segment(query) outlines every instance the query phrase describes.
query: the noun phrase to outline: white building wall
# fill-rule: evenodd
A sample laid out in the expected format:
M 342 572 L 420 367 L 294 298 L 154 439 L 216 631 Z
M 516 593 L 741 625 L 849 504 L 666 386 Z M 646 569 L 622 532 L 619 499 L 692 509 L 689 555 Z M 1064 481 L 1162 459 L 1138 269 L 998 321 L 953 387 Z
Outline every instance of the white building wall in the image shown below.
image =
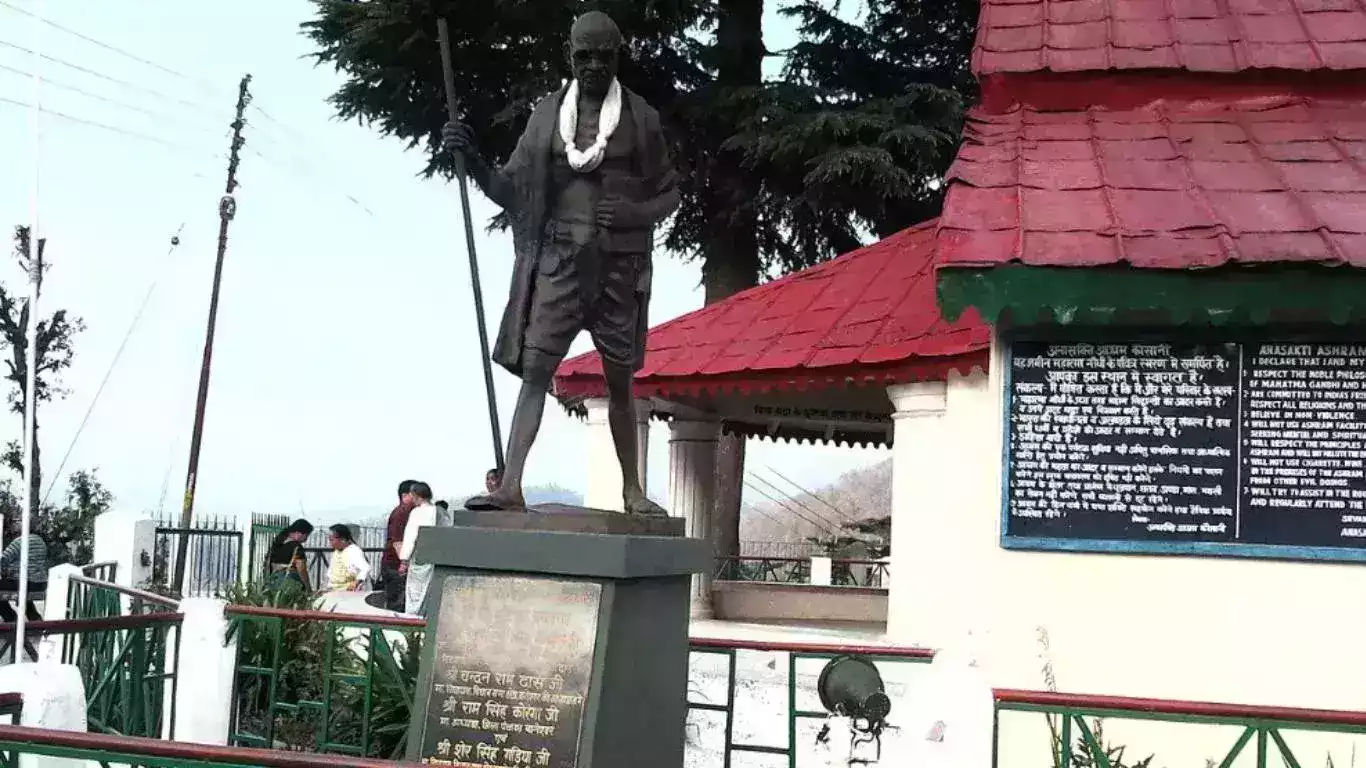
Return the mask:
M 943 420 L 934 431 L 942 442 L 934 451 L 901 445 L 901 421 L 897 433 L 893 524 L 896 582 L 890 594 L 890 640 L 941 648 L 968 627 L 990 631 L 984 665 L 994 688 L 1045 689 L 1044 663 L 1049 658 L 1059 692 L 1366 711 L 1366 656 L 1358 647 L 1366 626 L 1366 566 L 1228 558 L 1114 555 L 1012 551 L 1001 548 L 1004 363 L 999 345 L 993 351 L 991 374 L 949 378 Z M 1105 724 L 1106 741 L 1128 745 L 1127 759 L 1134 761 L 1156 752 L 1154 766 L 1203 765 L 1206 758 L 1221 761 L 1240 733 L 1236 729 L 1174 724 L 1135 725 L 1115 718 Z M 1003 714 L 1000 768 L 1038 764 L 1048 759 L 1046 726 L 1040 714 Z M 1286 736 L 1303 765 L 1323 766 L 1330 747 L 1336 766 L 1351 762 L 1351 739 L 1294 732 Z M 904 454 L 932 463 L 932 468 L 899 466 Z M 1039 631 L 1046 630 L 1052 652 L 1042 654 Z M 1366 754 L 1365 736 L 1356 741 L 1357 760 Z M 1256 754 L 1254 741 L 1241 760 Z

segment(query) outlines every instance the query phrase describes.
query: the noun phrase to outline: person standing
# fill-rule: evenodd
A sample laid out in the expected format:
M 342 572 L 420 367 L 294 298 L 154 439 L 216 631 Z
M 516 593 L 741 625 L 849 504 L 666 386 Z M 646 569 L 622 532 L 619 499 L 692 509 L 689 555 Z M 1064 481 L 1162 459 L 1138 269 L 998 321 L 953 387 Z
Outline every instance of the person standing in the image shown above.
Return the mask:
M 429 485 L 423 482 L 416 482 L 411 486 L 410 495 L 413 505 L 408 515 L 399 551 L 400 569 L 405 575 L 405 613 L 412 615 L 421 615 L 428 587 L 435 567 L 429 563 L 420 564 L 412 562 L 412 557 L 421 528 L 436 526 L 436 508 L 432 503 L 432 491 Z
M 355 544 L 350 528 L 343 524 L 336 524 L 329 527 L 330 541 L 333 551 L 329 568 L 327 590 L 332 591 L 358 591 L 369 577 L 371 568 L 363 550 Z
M 267 568 L 273 584 L 280 588 L 290 585 L 300 587 L 305 592 L 310 591 L 307 567 L 303 543 L 313 531 L 313 525 L 303 518 L 296 520 L 289 526 L 279 532 L 273 540 L 267 555 Z
M 385 609 L 396 612 L 403 612 L 405 605 L 405 577 L 401 569 L 399 551 L 403 543 L 404 533 L 412 507 L 411 490 L 416 480 L 404 480 L 398 487 L 398 504 L 391 512 L 386 523 L 386 537 L 384 549 L 381 559 L 381 574 L 385 597 Z

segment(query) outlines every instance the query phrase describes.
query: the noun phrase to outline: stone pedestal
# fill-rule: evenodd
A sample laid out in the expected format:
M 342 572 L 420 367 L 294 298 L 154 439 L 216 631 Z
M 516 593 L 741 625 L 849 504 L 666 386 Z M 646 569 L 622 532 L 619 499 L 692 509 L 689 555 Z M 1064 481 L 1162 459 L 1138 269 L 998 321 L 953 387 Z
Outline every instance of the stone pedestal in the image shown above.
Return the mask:
M 686 710 L 690 578 L 711 565 L 708 543 L 683 536 L 683 519 L 637 517 L 549 504 L 539 512 L 517 513 L 454 511 L 453 527 L 423 529 L 413 559 L 437 566 L 427 600 L 428 621 L 407 758 L 437 765 L 538 765 L 565 768 L 630 768 L 683 765 Z

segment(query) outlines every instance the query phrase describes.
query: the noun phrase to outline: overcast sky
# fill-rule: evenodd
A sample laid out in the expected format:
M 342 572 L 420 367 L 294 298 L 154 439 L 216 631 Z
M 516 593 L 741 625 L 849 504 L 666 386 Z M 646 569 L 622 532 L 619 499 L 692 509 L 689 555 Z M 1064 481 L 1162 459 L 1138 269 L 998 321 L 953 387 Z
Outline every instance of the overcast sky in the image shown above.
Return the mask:
M 238 78 L 250 71 L 254 97 L 225 272 L 197 505 L 204 512 L 321 510 L 389 501 L 394 483 L 408 475 L 430 480 L 440 496 L 472 492 L 492 462 L 456 188 L 416 177 L 423 157 L 363 127 L 334 121 L 325 101 L 340 77 L 307 61 L 308 43 L 296 30 L 312 10 L 307 0 L 241 0 L 232 4 L 159 0 L 0 0 L 0 225 L 4 230 L 3 280 L 15 290 L 26 290 L 9 254 L 12 226 L 29 221 L 34 154 L 29 110 L 10 101 L 30 103 L 32 59 L 19 49 L 39 45 L 48 56 L 87 71 L 47 61 L 42 102 L 52 113 L 41 120 L 39 209 L 52 269 L 45 286 L 45 308 L 67 307 L 90 324 L 78 340 L 76 364 L 64 379 L 71 396 L 40 413 L 45 471 L 56 471 L 149 286 L 158 285 L 64 470 L 96 467 L 122 507 L 175 510 L 182 493 L 233 104 Z M 581 491 L 585 488 L 584 427 L 551 402 L 527 475 L 528 484 L 552 483 Z M 760 472 L 770 465 L 808 487 L 820 486 L 851 468 L 887 457 L 887 452 L 753 442 L 749 467 Z M 661 322 L 701 306 L 700 267 L 658 253 L 651 319 Z M 506 296 L 511 264 L 510 237 L 481 235 L 478 240 L 483 286 L 493 326 Z M 667 427 L 656 425 L 650 442 L 650 490 L 662 497 L 667 483 Z M 505 432 L 518 382 L 495 368 Z M 163 69 L 29 19 L 5 5 L 27 10 Z M 0 441 L 20 435 L 20 417 L 0 417 Z M 472 204 L 480 230 L 494 209 L 477 194 Z M 179 246 L 168 256 L 171 238 L 183 225 Z

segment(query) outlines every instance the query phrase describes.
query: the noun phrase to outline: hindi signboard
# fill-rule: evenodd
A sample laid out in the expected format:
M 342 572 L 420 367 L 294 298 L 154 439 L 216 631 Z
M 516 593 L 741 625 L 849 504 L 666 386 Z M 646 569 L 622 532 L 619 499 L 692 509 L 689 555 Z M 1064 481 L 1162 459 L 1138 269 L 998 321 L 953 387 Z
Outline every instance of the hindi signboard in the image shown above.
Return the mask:
M 603 585 L 594 582 L 536 577 L 460 573 L 444 578 L 435 637 L 433 670 L 419 757 L 423 764 L 469 768 L 529 766 L 536 768 L 576 768 L 590 684 Z
M 1011 344 L 1008 386 L 1004 544 L 1012 547 L 1366 559 L 1366 344 L 1220 341 L 1197 343 L 1055 343 L 1021 340 Z

